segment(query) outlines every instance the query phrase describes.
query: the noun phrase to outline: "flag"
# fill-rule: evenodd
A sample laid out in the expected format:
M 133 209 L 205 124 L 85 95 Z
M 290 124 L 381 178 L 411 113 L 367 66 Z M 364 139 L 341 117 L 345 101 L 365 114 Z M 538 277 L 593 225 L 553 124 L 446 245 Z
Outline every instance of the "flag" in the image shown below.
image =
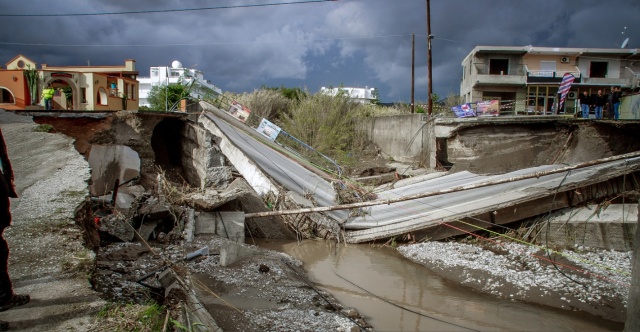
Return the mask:
M 576 78 L 570 73 L 565 73 L 560 84 L 560 86 L 558 92 L 561 95 L 559 104 L 558 105 L 558 110 L 562 109 L 564 102 L 573 82 Z

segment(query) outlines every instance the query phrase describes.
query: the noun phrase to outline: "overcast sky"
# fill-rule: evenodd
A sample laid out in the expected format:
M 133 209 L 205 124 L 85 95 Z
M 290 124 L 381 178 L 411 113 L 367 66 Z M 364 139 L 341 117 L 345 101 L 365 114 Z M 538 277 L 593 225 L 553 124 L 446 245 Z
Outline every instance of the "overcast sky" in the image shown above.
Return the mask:
M 38 63 L 52 65 L 122 65 L 125 59 L 134 59 L 141 76 L 149 76 L 149 66 L 169 66 L 173 60 L 179 60 L 184 66 L 198 68 L 210 80 L 225 91 L 250 92 L 263 86 L 303 87 L 315 93 L 323 86 L 377 87 L 383 102 L 409 101 L 411 93 L 411 34 L 416 33 L 416 100 L 426 101 L 428 86 L 426 36 L 426 0 L 343 0 L 335 1 L 301 0 L 32 0 L 15 1 L 0 0 L 0 62 L 2 66 L 18 54 L 23 54 Z M 630 39 L 627 48 L 640 48 L 640 0 L 431 0 L 431 30 L 435 37 L 432 43 L 433 91 L 443 97 L 450 93 L 459 94 L 462 60 L 476 45 L 618 48 L 626 37 Z M 2 16 L 16 15 L 110 13 L 201 8 L 237 7 L 190 11 L 81 16 Z

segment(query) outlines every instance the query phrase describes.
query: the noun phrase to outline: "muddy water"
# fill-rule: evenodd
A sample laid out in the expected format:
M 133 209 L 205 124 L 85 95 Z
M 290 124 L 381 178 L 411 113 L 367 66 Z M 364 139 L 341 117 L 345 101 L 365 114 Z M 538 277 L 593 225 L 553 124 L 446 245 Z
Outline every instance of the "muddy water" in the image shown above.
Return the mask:
M 334 246 L 322 241 L 305 241 L 299 244 L 269 241 L 257 243 L 261 247 L 284 252 L 302 261 L 310 279 L 320 288 L 331 293 L 345 306 L 356 308 L 377 331 L 544 331 L 621 331 L 624 325 L 607 321 L 583 314 L 519 302 L 498 299 L 448 282 L 419 265 L 409 262 L 392 249 L 364 245 Z

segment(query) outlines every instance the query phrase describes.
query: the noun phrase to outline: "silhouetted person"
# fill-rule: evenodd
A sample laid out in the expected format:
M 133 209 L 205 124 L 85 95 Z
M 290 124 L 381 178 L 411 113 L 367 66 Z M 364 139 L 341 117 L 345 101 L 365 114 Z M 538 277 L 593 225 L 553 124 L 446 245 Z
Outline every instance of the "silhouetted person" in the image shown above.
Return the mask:
M 613 107 L 613 118 L 616 120 L 620 119 L 619 118 L 619 110 L 621 98 L 621 91 L 620 87 L 614 87 L 612 90 L 612 97 L 611 99 Z
M 607 96 L 603 94 L 602 90 L 597 90 L 597 94 L 594 98 L 593 104 L 595 104 L 595 113 L 596 119 L 602 119 L 603 115 L 603 107 L 606 105 L 607 101 Z
M 585 90 L 582 95 L 579 96 L 580 108 L 581 108 L 582 118 L 588 118 L 589 116 L 589 110 L 591 103 L 591 98 L 586 90 Z
M 13 173 L 11 164 L 9 159 L 5 142 L 0 128 L 0 169 L 1 173 L 0 180 L 0 311 L 4 311 L 16 306 L 23 305 L 30 301 L 29 295 L 24 295 L 14 294 L 8 271 L 9 248 L 7 243 L 3 236 L 4 229 L 11 225 L 10 197 L 17 198 L 17 194 L 15 190 Z M 0 332 L 8 329 L 8 322 L 0 321 Z

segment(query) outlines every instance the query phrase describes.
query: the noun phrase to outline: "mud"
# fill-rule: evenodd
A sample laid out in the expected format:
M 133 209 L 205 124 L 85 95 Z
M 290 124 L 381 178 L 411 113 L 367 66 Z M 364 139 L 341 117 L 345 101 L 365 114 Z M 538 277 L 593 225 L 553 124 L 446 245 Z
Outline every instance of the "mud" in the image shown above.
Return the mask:
M 575 311 L 554 308 L 496 296 L 470 287 L 459 279 L 462 271 L 455 268 L 442 268 L 438 271 L 422 265 L 412 263 L 400 255 L 393 247 L 361 245 L 336 246 L 325 242 L 307 241 L 300 243 L 285 243 L 278 241 L 264 241 L 259 245 L 289 253 L 304 263 L 303 267 L 315 284 L 334 295 L 344 305 L 355 307 L 377 331 L 450 331 L 471 330 L 494 331 L 616 331 L 622 328 L 621 324 Z M 506 294 L 514 294 L 517 290 L 506 286 L 496 289 Z M 478 280 L 489 280 L 487 275 L 477 274 Z

